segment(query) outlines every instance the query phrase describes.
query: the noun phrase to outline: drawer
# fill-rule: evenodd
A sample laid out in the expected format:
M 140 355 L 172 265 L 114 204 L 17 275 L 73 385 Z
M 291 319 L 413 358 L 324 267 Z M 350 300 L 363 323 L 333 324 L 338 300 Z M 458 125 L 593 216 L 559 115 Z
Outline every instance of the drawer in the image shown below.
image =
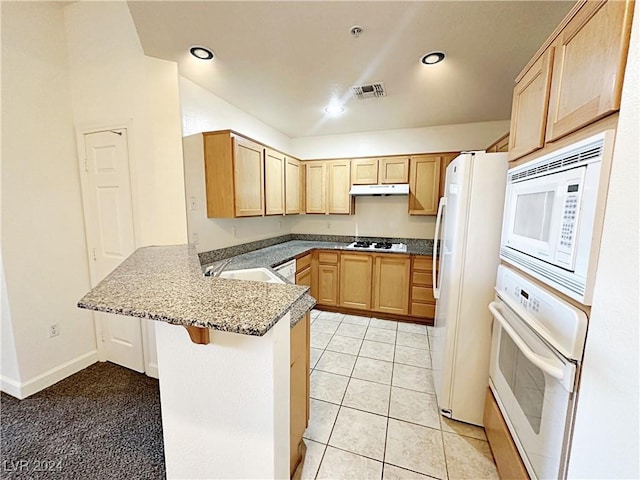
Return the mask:
M 435 300 L 433 296 L 433 291 L 431 287 L 412 286 L 412 301 L 417 301 L 431 303 L 435 304 Z
M 432 272 L 422 272 L 414 271 L 412 275 L 412 285 L 419 285 L 431 287 L 432 285 Z
M 414 256 L 413 266 L 414 270 L 426 271 L 431 272 L 432 270 L 432 257 L 428 256 Z
M 412 302 L 411 304 L 410 313 L 412 316 L 416 316 L 430 318 L 435 318 L 435 305 L 431 304 Z
M 332 264 L 337 264 L 338 262 L 338 253 L 336 252 L 320 252 L 319 251 L 318 256 L 319 263 Z
M 312 254 L 310 253 L 309 253 L 301 257 L 296 260 L 296 272 L 299 272 L 311 265 Z

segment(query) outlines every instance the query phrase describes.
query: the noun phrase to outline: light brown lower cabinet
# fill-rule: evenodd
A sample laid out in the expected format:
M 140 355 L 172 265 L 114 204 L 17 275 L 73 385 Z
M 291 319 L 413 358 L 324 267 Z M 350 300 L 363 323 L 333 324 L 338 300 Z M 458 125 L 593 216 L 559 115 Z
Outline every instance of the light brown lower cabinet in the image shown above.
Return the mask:
M 310 314 L 308 313 L 291 329 L 290 340 L 290 459 L 290 475 L 292 476 L 302 458 L 301 442 L 304 432 L 308 425 L 309 415 L 309 399 L 310 387 L 309 382 L 310 352 Z
M 365 253 L 340 253 L 340 290 L 339 305 L 345 307 L 363 310 L 371 310 L 372 274 L 373 257 Z
M 327 251 L 317 250 L 313 252 L 312 265 L 312 280 L 311 293 L 314 297 L 319 305 L 337 306 L 339 298 L 339 264 L 338 266 L 339 253 L 334 251 Z
M 297 259 L 296 260 L 296 266 L 295 283 L 298 285 L 303 285 L 311 287 L 312 283 L 312 269 L 311 265 L 312 261 L 312 253 L 309 253 Z
M 409 294 L 410 262 L 410 257 L 407 255 L 393 254 L 387 255 L 375 255 L 374 260 L 373 291 L 373 310 L 379 312 L 383 312 L 402 315 L 408 314 Z
M 311 295 L 316 299 L 318 307 L 326 306 L 335 311 L 388 318 L 394 318 L 429 323 L 435 314 L 435 301 L 433 297 L 431 285 L 431 257 L 394 253 L 386 253 L 316 250 L 313 255 L 311 271 Z M 301 278 L 305 271 L 300 271 L 296 276 Z
M 500 479 L 529 479 L 526 469 L 521 459 L 514 442 L 497 404 L 489 387 L 488 386 L 486 394 L 483 419 L 486 435 L 492 451 L 496 464 Z
M 432 275 L 433 267 L 432 263 L 433 257 L 419 256 L 412 257 L 410 314 L 410 315 L 423 318 L 434 318 L 436 302 L 433 296 L 433 280 Z

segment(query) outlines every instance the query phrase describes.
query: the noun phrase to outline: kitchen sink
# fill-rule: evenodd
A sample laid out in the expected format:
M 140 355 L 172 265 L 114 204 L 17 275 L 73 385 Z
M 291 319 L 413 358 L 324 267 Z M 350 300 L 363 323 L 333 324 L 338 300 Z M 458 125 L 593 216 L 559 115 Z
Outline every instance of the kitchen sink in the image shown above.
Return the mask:
M 266 268 L 255 268 L 251 269 L 235 270 L 227 271 L 223 271 L 219 278 L 240 280 L 273 283 L 285 283 L 278 276 Z

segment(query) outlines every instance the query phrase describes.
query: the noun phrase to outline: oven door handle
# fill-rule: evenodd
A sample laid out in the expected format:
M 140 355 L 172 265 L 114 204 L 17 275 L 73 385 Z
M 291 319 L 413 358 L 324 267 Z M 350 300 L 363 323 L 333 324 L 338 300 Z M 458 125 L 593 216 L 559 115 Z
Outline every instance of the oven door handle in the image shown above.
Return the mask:
M 508 322 L 499 309 L 500 304 L 494 301 L 490 303 L 488 307 L 495 319 L 499 322 L 501 326 L 517 346 L 525 357 L 544 372 L 562 382 L 565 376 L 563 368 L 553 364 L 554 363 L 543 357 L 534 353 L 509 324 Z

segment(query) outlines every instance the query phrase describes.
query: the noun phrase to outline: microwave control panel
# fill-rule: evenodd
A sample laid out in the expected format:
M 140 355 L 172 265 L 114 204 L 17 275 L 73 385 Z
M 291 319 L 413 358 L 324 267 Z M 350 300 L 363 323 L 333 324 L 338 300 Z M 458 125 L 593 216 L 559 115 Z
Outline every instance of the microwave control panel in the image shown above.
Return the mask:
M 580 183 L 577 181 L 571 181 L 567 183 L 564 204 L 562 214 L 562 222 L 558 248 L 557 253 L 557 260 L 561 261 L 570 265 L 572 264 L 573 253 L 575 242 L 579 211 L 580 201 Z

